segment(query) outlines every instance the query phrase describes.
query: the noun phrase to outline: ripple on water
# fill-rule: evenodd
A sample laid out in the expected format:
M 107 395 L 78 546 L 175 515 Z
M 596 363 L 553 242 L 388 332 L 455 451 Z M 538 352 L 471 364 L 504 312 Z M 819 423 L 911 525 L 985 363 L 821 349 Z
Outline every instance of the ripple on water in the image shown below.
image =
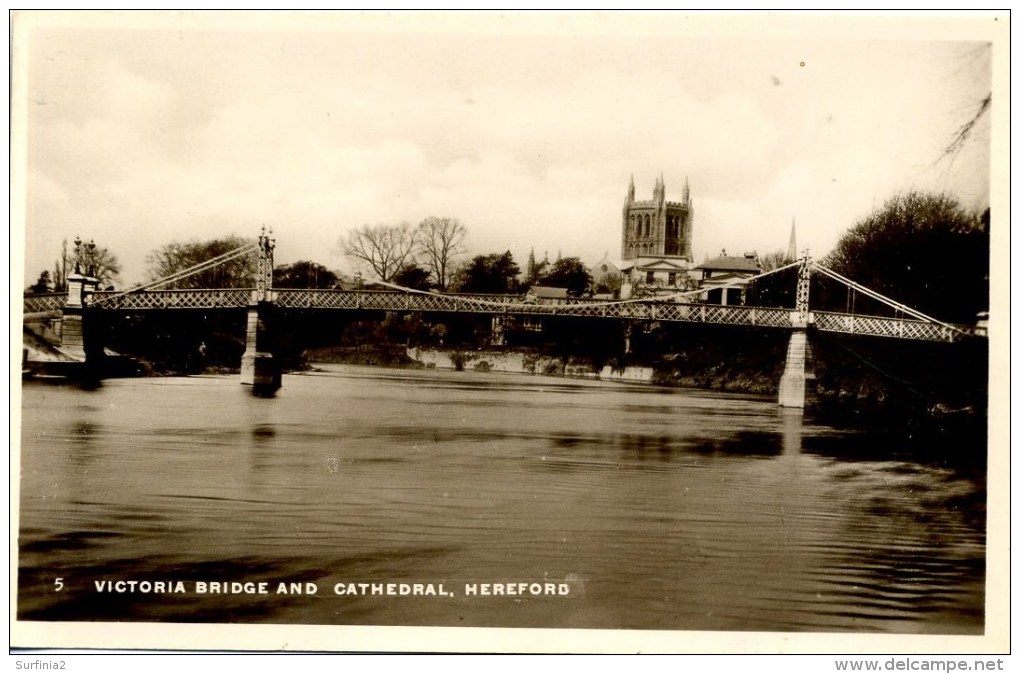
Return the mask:
M 115 380 L 94 391 L 24 386 L 18 615 L 41 620 L 152 620 L 679 629 L 981 633 L 984 624 L 984 475 L 883 440 L 778 417 L 771 402 L 757 397 L 507 375 L 337 367 L 288 378 L 273 400 L 255 399 L 229 378 Z M 328 587 L 340 580 L 444 580 L 451 583 L 570 578 L 577 592 L 570 600 L 399 602 L 322 595 L 315 601 L 258 602 L 246 597 L 174 597 L 157 603 L 118 596 L 96 603 L 85 581 L 116 576 L 197 579 L 302 579 Z M 67 593 L 42 592 L 56 570 L 72 580 Z

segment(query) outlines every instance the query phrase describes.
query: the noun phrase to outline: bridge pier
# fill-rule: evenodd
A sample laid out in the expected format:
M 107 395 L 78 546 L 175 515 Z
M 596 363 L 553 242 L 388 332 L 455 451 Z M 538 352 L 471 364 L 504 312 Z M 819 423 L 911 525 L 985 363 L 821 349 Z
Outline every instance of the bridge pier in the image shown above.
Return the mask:
M 86 344 L 84 322 L 84 301 L 87 294 L 95 290 L 98 286 L 98 280 L 78 273 L 72 273 L 67 276 L 68 298 L 62 311 L 61 340 L 61 350 L 67 355 L 82 361 L 86 360 Z
M 260 301 L 248 307 L 245 349 L 241 359 L 241 384 L 253 386 L 253 392 L 257 395 L 271 395 L 282 386 L 282 373 L 273 353 L 275 347 L 271 328 L 272 322 L 273 304 L 268 301 Z
M 97 333 L 94 316 L 86 316 L 84 306 L 86 297 L 98 287 L 98 279 L 75 272 L 67 276 L 68 298 L 62 310 L 60 330 L 61 342 L 60 351 L 70 358 L 82 363 L 83 369 L 80 374 L 83 380 L 98 379 L 104 350 Z
M 811 352 L 807 329 L 796 329 L 791 333 L 787 353 L 784 371 L 780 381 L 778 402 L 780 407 L 803 413 L 808 395 L 809 384 L 815 379 L 811 366 Z

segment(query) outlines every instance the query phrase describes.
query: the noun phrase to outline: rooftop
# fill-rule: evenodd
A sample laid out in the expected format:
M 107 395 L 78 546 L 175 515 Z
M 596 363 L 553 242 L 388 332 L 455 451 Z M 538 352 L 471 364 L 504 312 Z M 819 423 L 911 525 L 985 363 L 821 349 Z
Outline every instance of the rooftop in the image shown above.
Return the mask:
M 557 287 L 537 286 L 537 285 L 530 288 L 529 293 L 540 299 L 562 299 L 567 298 L 568 294 L 567 288 Z
M 708 260 L 694 269 L 698 270 L 727 271 L 759 272 L 760 270 L 756 255 L 752 254 L 746 254 L 742 256 L 728 256 L 724 254 L 715 258 Z

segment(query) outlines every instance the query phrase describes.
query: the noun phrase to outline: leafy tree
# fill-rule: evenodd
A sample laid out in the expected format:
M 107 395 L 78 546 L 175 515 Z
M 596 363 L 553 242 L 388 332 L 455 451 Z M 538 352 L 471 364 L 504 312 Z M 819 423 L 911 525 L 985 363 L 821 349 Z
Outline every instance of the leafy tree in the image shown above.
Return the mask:
M 279 266 L 273 270 L 273 286 L 281 288 L 300 288 L 307 289 L 311 288 L 326 289 L 333 288 L 338 280 L 338 276 L 323 265 L 309 261 L 299 261 L 292 264 Z
M 415 264 L 410 264 L 404 266 L 393 278 L 392 282 L 403 287 L 420 290 L 428 290 L 432 288 L 431 277 L 430 271 Z
M 430 271 L 439 289 L 445 290 L 451 279 L 454 261 L 458 255 L 462 253 L 467 231 L 463 224 L 458 219 L 448 218 L 429 217 L 419 224 L 417 232 L 418 253 L 425 268 Z
M 186 242 L 172 242 L 153 251 L 147 256 L 148 274 L 151 281 L 158 280 L 179 272 L 253 242 L 249 239 L 235 236 L 229 236 L 224 238 L 205 241 L 193 240 Z M 206 269 L 168 285 L 167 288 L 238 288 L 255 287 L 256 253 L 252 252 Z
M 459 292 L 504 294 L 516 292 L 517 288 L 516 277 L 520 274 L 520 270 L 509 251 L 502 254 L 479 255 L 474 258 L 458 273 L 455 285 Z
M 379 279 L 387 282 L 392 280 L 393 276 L 401 270 L 411 257 L 417 242 L 417 230 L 405 223 L 400 225 L 366 225 L 350 231 L 346 237 L 341 239 L 338 245 L 342 254 L 354 260 L 366 264 Z
M 859 221 L 844 234 L 822 264 L 860 284 L 940 320 L 972 323 L 977 313 L 989 309 L 989 222 L 988 211 L 983 218 L 964 209 L 955 198 L 944 194 L 911 192 L 890 198 L 883 207 Z
M 53 291 L 53 284 L 48 270 L 43 270 L 35 284 L 31 285 L 27 290 L 28 293 L 35 294 L 39 294 L 51 292 Z
M 592 278 L 590 272 L 581 260 L 576 257 L 559 258 L 551 267 L 549 271 L 542 280 L 543 285 L 566 288 L 570 294 L 577 296 L 585 293 L 592 284 Z

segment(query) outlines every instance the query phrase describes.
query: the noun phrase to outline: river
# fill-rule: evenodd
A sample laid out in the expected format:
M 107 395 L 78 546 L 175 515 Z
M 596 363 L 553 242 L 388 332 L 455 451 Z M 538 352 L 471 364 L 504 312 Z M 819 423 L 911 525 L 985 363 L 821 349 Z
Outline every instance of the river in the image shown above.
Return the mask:
M 984 447 L 963 442 L 951 452 L 857 431 L 840 430 L 780 412 L 771 398 L 696 390 L 509 374 L 321 366 L 316 371 L 287 375 L 276 398 L 256 398 L 230 376 L 108 380 L 95 390 L 30 381 L 23 387 L 18 616 L 30 620 L 148 621 L 307 624 L 873 632 L 980 634 L 984 627 L 986 471 L 982 462 L 951 457 L 984 456 Z

